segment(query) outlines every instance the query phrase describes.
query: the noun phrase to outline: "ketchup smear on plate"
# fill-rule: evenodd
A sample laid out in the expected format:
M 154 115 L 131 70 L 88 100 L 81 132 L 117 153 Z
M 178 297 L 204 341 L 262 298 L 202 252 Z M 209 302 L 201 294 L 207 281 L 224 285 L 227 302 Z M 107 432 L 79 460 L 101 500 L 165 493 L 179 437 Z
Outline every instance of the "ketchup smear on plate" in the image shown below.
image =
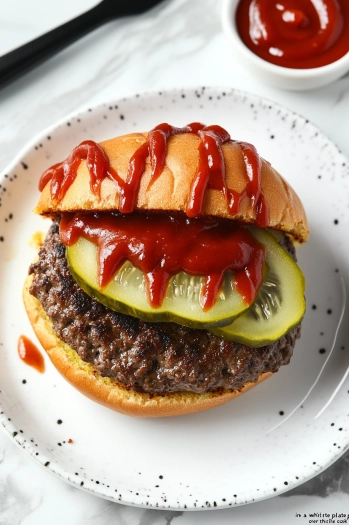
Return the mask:
M 20 335 L 18 342 L 18 353 L 23 362 L 28 365 L 36 369 L 38 372 L 43 373 L 45 370 L 45 366 L 44 359 L 41 353 L 34 343 L 30 339 L 24 335 Z

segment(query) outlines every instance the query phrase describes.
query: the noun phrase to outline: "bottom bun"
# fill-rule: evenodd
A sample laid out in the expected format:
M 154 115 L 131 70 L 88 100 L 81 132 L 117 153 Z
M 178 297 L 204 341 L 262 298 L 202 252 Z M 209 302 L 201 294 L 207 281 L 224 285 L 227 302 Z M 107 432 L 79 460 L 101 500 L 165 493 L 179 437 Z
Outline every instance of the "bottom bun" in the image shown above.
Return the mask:
M 32 281 L 32 276 L 27 276 L 23 292 L 24 303 L 29 319 L 40 342 L 54 365 L 66 380 L 87 397 L 115 411 L 137 417 L 162 417 L 189 414 L 213 408 L 229 401 L 247 391 L 272 375 L 271 371 L 261 374 L 256 382 L 247 382 L 241 390 L 230 391 L 226 390 L 201 394 L 189 392 L 180 392 L 157 395 L 137 392 L 133 390 L 129 390 L 113 379 L 101 376 L 92 365 L 83 361 L 71 347 L 58 338 L 53 328 L 52 322 L 46 314 L 40 303 L 29 291 Z

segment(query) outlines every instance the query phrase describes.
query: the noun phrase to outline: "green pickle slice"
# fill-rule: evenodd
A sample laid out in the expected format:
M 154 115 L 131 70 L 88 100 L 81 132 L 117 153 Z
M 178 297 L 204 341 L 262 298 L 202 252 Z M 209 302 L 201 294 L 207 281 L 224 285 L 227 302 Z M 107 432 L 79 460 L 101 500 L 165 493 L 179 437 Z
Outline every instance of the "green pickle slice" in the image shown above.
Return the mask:
M 266 246 L 266 261 L 269 271 L 259 291 L 257 298 L 250 308 L 229 325 L 224 327 L 209 329 L 214 333 L 226 339 L 245 344 L 249 346 L 260 347 L 274 342 L 298 324 L 304 315 L 306 306 L 304 294 L 305 290 L 305 281 L 303 273 L 291 257 L 278 243 L 274 236 L 266 231 L 251 227 L 251 232 L 255 238 Z
M 72 246 L 67 248 L 67 258 L 70 271 L 81 288 L 90 296 L 113 310 L 138 317 L 146 321 L 157 322 L 174 322 L 195 328 L 206 329 L 226 339 L 256 347 L 260 347 L 272 343 L 299 323 L 305 312 L 305 280 L 301 271 L 290 255 L 278 244 L 276 236 L 263 229 L 251 227 L 250 231 L 254 237 L 266 247 L 266 266 L 265 277 L 256 299 L 251 306 L 245 303 L 232 284 L 232 272 L 227 272 L 222 289 L 213 307 L 205 312 L 201 308 L 199 300 L 204 278 L 191 276 L 181 272 L 170 280 L 166 296 L 160 308 L 153 309 L 147 299 L 143 274 L 129 262 L 125 263 L 106 287 L 102 291 L 98 285 L 97 272 L 97 246 L 82 237 Z
M 213 326 L 220 326 L 230 324 L 235 317 L 246 311 L 249 306 L 235 289 L 232 280 L 232 273 L 227 271 L 222 288 L 214 306 L 207 311 L 203 311 L 199 303 L 200 294 L 204 279 L 200 277 L 187 275 L 183 272 L 179 273 L 170 280 L 166 296 L 161 306 L 155 309 L 151 307 L 147 298 L 143 273 L 128 262 L 123 265 L 108 285 L 102 291 L 98 285 L 97 272 L 97 247 L 89 241 L 81 237 L 75 244 L 67 248 L 67 259 L 70 270 L 74 278 L 82 289 L 89 295 L 111 309 L 120 312 L 138 317 L 146 321 L 156 322 L 171 321 L 191 327 L 207 329 Z

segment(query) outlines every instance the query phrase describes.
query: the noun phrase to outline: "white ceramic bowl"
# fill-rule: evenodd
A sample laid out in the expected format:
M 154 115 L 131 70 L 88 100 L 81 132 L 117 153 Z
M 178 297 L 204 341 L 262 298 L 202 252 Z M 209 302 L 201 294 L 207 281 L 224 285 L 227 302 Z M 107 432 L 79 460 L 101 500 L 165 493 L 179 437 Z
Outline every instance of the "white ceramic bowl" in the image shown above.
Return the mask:
M 235 15 L 237 6 L 240 0 L 223 0 L 222 19 L 223 29 L 229 40 L 232 44 L 232 48 L 241 61 L 254 73 L 262 80 L 276 87 L 293 90 L 306 90 L 320 87 L 330 83 L 344 75 L 349 69 L 349 52 L 344 56 L 338 60 L 328 65 L 322 67 L 307 69 L 294 69 L 277 66 L 262 59 L 248 49 L 242 41 L 238 33 L 235 21 Z

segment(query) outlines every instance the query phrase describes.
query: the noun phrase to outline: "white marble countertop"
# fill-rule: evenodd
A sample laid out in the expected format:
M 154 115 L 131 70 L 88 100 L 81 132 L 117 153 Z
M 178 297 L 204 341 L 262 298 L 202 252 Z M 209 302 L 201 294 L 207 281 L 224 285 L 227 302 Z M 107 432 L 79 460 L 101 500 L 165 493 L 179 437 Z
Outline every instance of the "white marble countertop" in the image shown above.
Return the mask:
M 301 114 L 315 124 L 349 157 L 349 74 L 328 87 L 308 92 L 290 92 L 277 90 L 260 82 L 233 59 L 227 42 L 222 32 L 220 18 L 221 0 L 167 0 L 163 5 L 140 17 L 111 22 L 96 30 L 33 71 L 0 91 L 0 166 L 2 170 L 32 137 L 73 110 L 138 92 L 196 86 L 212 86 L 233 87 L 263 96 Z M 347 454 L 319 476 L 288 493 L 268 500 L 232 509 L 206 512 L 178 512 L 132 508 L 112 503 L 76 489 L 55 478 L 25 455 L 4 433 L 0 433 L 0 524 L 8 525 L 57 524 L 75 525 L 80 524 L 102 525 L 107 523 L 138 524 L 227 524 L 235 521 L 240 524 L 260 523 L 264 525 L 309 523 L 309 513 L 349 513 L 349 455 Z M 92 0 L 59 1 L 53 0 L 2 0 L 0 23 L 0 55 L 86 10 L 97 3 Z

